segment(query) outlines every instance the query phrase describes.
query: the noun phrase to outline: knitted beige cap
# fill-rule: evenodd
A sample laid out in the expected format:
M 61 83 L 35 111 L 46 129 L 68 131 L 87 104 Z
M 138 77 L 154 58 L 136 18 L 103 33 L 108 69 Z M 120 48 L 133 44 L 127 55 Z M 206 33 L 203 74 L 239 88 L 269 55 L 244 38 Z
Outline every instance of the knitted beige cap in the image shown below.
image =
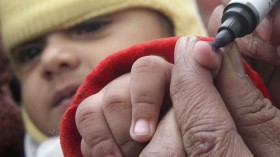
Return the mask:
M 197 35 L 203 35 L 204 33 L 203 26 L 198 14 L 195 0 L 0 0 L 0 18 L 1 30 L 3 38 L 3 44 L 6 51 L 9 52 L 18 45 L 22 43 L 43 35 L 49 32 L 68 28 L 88 19 L 129 8 L 147 8 L 159 11 L 171 19 L 174 25 L 176 35 L 184 35 L 188 34 Z

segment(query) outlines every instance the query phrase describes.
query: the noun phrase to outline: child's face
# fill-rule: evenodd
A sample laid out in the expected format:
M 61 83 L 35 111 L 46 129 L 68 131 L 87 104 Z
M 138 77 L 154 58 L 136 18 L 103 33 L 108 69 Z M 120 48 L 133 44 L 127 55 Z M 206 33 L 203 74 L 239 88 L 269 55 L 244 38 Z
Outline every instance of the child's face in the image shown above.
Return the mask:
M 127 10 L 110 15 L 90 20 L 71 29 L 52 33 L 45 36 L 39 39 L 25 44 L 16 48 L 14 54 L 20 72 L 22 89 L 22 98 L 23 104 L 31 118 L 39 129 L 49 135 L 57 133 L 62 115 L 70 103 L 75 92 L 86 76 L 103 58 L 116 51 L 125 48 L 134 44 L 158 38 L 171 36 L 172 32 L 163 21 L 161 16 L 154 12 L 146 10 Z

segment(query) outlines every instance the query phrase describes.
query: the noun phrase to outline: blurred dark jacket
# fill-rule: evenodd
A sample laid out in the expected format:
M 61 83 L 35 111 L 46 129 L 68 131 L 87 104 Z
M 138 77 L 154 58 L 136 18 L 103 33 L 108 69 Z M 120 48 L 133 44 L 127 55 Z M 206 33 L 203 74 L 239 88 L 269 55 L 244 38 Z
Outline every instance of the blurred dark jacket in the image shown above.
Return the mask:
M 23 157 L 24 155 L 23 147 L 24 133 L 24 128 L 20 109 L 12 97 L 12 93 L 10 89 L 10 82 L 13 77 L 13 74 L 7 58 L 6 58 L 2 48 L 1 45 L 1 40 L 0 42 L 0 156 L 7 157 Z

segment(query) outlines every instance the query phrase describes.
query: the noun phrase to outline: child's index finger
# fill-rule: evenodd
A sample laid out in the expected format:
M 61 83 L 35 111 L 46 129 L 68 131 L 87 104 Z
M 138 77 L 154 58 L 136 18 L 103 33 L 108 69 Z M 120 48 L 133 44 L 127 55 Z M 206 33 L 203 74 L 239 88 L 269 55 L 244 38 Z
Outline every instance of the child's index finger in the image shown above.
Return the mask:
M 130 88 L 132 107 L 132 123 L 130 131 L 130 134 L 133 139 L 139 142 L 146 142 L 152 138 L 157 126 L 159 115 L 165 94 L 166 90 L 168 90 L 170 86 L 167 86 L 170 82 L 171 64 L 164 60 L 163 58 L 154 56 L 146 56 L 148 57 L 143 57 L 137 60 L 132 67 L 131 74 L 131 88 Z

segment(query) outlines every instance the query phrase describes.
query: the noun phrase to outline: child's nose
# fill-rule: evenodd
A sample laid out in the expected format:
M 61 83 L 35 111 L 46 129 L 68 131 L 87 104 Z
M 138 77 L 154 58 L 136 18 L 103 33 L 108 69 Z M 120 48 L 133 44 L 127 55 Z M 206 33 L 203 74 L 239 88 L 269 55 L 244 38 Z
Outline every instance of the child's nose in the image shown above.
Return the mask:
M 42 75 L 45 78 L 50 79 L 55 75 L 61 75 L 63 72 L 76 69 L 79 65 L 81 60 L 80 59 L 77 53 L 69 40 L 65 36 L 58 34 L 57 35 L 53 34 L 55 35 L 50 35 L 47 39 L 46 44 L 47 44 L 44 51 L 42 55 L 41 62 L 43 66 Z

